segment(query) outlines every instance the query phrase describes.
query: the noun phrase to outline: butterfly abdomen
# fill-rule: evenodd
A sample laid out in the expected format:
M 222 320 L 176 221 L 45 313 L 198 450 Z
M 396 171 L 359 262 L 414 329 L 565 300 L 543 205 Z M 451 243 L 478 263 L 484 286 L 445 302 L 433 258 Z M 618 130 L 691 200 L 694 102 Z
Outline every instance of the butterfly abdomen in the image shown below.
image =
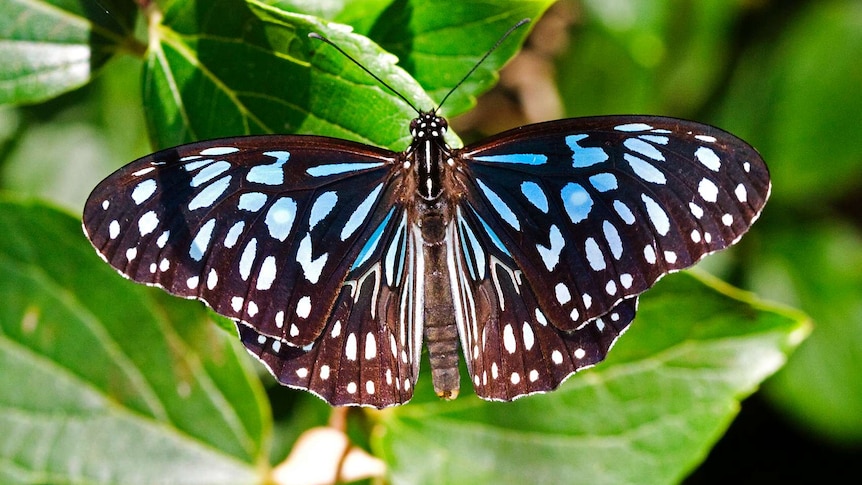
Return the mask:
M 457 397 L 459 388 L 458 349 L 459 342 L 457 328 L 455 322 L 452 292 L 447 265 L 447 245 L 440 243 L 433 243 L 426 240 L 423 243 L 423 254 L 425 270 L 424 281 L 425 292 L 424 305 L 424 332 L 429 355 L 433 383 L 436 394 L 445 399 L 453 399 Z

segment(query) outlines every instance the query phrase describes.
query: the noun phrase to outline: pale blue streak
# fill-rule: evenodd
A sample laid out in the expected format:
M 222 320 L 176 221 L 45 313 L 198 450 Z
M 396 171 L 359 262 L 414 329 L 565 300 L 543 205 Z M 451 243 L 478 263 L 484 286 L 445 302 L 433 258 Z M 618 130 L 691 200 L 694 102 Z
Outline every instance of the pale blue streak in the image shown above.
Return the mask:
M 339 174 L 353 172 L 357 172 L 368 169 L 378 168 L 384 165 L 382 162 L 372 162 L 364 163 L 357 162 L 353 163 L 342 163 L 322 165 L 307 168 L 306 172 L 313 177 L 319 177 Z
M 477 183 L 491 205 L 500 216 L 504 220 L 516 230 L 520 230 L 520 224 L 517 217 L 508 205 L 491 189 L 484 183 L 481 180 L 477 179 Z
M 476 157 L 472 158 L 476 161 L 492 163 L 522 164 L 535 166 L 547 163 L 547 156 L 540 154 L 525 153 L 523 154 L 511 154 L 493 155 Z
M 377 228 L 363 247 L 352 266 L 351 271 L 357 268 L 365 263 L 375 250 L 380 241 L 382 234 L 394 212 L 394 208 L 391 208 L 385 218 Z

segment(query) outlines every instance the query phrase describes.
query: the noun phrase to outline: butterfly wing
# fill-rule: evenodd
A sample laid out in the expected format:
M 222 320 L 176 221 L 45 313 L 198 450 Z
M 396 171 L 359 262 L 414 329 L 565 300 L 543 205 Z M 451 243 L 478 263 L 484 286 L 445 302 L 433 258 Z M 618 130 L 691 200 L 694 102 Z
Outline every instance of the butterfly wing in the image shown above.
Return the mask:
M 556 327 L 545 312 L 541 295 L 537 294 L 500 238 L 481 216 L 469 209 L 459 208 L 453 232 L 457 256 L 450 274 L 455 295 L 455 314 L 469 375 L 477 394 L 484 399 L 508 401 L 524 395 L 552 390 L 573 373 L 602 361 L 616 340 L 627 328 L 634 318 L 637 304 L 637 297 L 623 300 L 605 315 L 584 323 L 575 330 L 562 330 Z
M 284 345 L 279 339 L 268 338 L 251 327 L 238 325 L 243 344 L 264 363 L 282 384 L 309 390 L 334 405 L 356 404 L 380 408 L 406 402 L 412 397 L 414 385 L 418 377 L 422 340 L 422 314 L 413 312 L 422 297 L 421 278 L 417 270 L 417 260 L 422 242 L 409 229 L 406 214 L 398 208 L 393 208 L 367 241 L 340 291 L 321 337 L 311 345 L 301 348 Z
M 456 152 L 459 182 L 467 188 L 455 224 L 460 254 L 453 277 L 464 353 L 479 396 L 507 400 L 522 395 L 556 388 L 570 373 L 601 361 L 613 343 L 635 317 L 636 296 L 650 287 L 663 275 L 691 266 L 704 256 L 735 243 L 759 215 L 771 190 L 767 168 L 755 150 L 734 136 L 710 126 L 669 118 L 627 116 L 572 119 L 526 126 L 496 136 Z
M 259 342 L 246 336 L 255 333 L 306 361 L 290 364 L 313 375 L 309 351 L 331 361 L 317 362 L 350 378 L 350 372 L 375 372 L 370 364 L 346 369 L 346 359 L 366 351 L 372 335 L 381 348 L 397 331 L 396 350 L 408 353 L 396 368 L 390 365 L 393 382 L 413 379 L 418 368 L 411 321 L 401 320 L 396 304 L 403 286 L 413 288 L 402 279 L 390 282 L 385 291 L 378 291 L 381 269 L 369 269 L 375 261 L 366 242 L 376 237 L 398 254 L 394 261 L 408 267 L 408 241 L 399 194 L 401 173 L 397 154 L 347 141 L 311 136 L 268 136 L 235 138 L 191 144 L 155 153 L 129 164 L 100 183 L 91 194 L 84 209 L 84 230 L 101 256 L 127 278 L 146 284 L 159 286 L 176 295 L 203 300 L 216 311 L 239 322 L 247 345 Z M 338 394 L 323 384 L 289 381 L 298 387 L 307 387 L 328 399 Z M 364 404 L 362 397 L 339 399 L 338 404 Z M 343 339 L 335 339 L 336 326 L 341 324 Z M 327 345 L 319 345 L 325 330 L 330 337 Z M 358 337 L 364 338 L 357 350 L 350 347 Z M 372 404 L 390 404 L 376 397 Z
M 460 182 L 469 187 L 464 205 L 481 215 L 508 251 L 539 299 L 540 308 L 557 328 L 570 331 L 610 311 L 623 300 L 642 293 L 665 274 L 691 266 L 706 255 L 734 244 L 758 217 L 770 193 L 769 173 L 759 154 L 742 140 L 711 126 L 670 118 L 635 116 L 610 116 L 563 120 L 531 125 L 503 133 L 456 153 L 465 162 Z

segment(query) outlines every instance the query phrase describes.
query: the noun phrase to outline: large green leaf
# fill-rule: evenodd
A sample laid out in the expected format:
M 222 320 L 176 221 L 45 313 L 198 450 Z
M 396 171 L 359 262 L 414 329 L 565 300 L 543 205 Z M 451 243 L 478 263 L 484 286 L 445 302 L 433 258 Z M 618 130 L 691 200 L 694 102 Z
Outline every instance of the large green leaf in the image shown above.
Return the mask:
M 215 2 L 168 2 L 160 12 L 151 14 L 150 43 L 144 82 L 144 97 L 155 145 L 168 146 L 196 139 L 255 133 L 310 133 L 340 137 L 402 150 L 409 141 L 406 123 L 416 115 L 409 106 L 331 47 L 307 37 L 310 31 L 327 36 L 420 109 L 430 109 L 464 76 L 499 37 L 521 17 L 540 15 L 549 1 L 488 3 L 484 2 L 448 3 L 446 16 L 439 13 L 445 9 L 439 2 L 395 3 L 383 10 L 368 34 L 383 47 L 341 25 L 333 24 L 256 1 L 222 0 Z M 478 93 L 489 88 L 496 78 L 496 70 L 515 53 L 528 30 L 523 27 L 474 73 L 445 106 L 449 115 L 466 110 Z M 419 80 L 419 84 L 409 76 L 405 69 Z M 400 59 L 395 57 L 383 48 L 391 49 Z
M 513 403 L 484 403 L 468 395 L 454 402 L 420 401 L 381 414 L 375 447 L 389 463 L 394 483 L 609 483 L 676 483 L 703 459 L 738 411 L 740 400 L 754 391 L 760 382 L 782 366 L 789 352 L 804 338 L 810 328 L 804 316 L 767 306 L 710 278 L 701 281 L 687 273 L 667 278 L 643 298 L 639 314 L 630 331 L 622 337 L 605 363 L 572 378 L 556 392 L 521 399 Z
M 399 58 L 399 65 L 418 81 L 437 104 L 469 71 L 503 33 L 523 18 L 531 18 L 535 23 L 553 2 L 548 0 L 467 0 L 456 2 L 445 0 L 410 0 L 396 1 L 364 0 L 320 2 L 310 2 L 303 0 L 272 0 L 266 2 L 292 12 L 313 15 L 352 26 L 355 32 L 366 36 Z M 475 97 L 490 88 L 497 81 L 497 70 L 516 53 L 529 31 L 527 27 L 519 30 L 510 38 L 466 80 L 465 84 L 455 91 L 446 102 L 444 112 L 448 117 L 462 113 L 475 104 Z M 419 106 L 427 110 L 434 106 Z
M 416 115 L 409 107 L 329 46 L 308 37 L 308 32 L 317 32 L 330 38 L 410 99 L 421 105 L 431 104 L 418 85 L 395 65 L 391 56 L 365 38 L 311 17 L 288 13 L 260 4 L 235 0 L 221 0 L 214 2 L 176 2 L 165 6 L 162 20 L 151 18 L 151 36 L 144 82 L 144 99 L 154 143 L 159 146 L 169 146 L 196 139 L 256 133 L 311 133 L 342 137 L 383 146 L 404 146 L 409 141 L 404 122 Z
M 168 297 L 160 291 L 127 283 L 99 259 L 82 234 L 78 220 L 38 203 L 1 200 L 0 225 L 5 231 L 0 243 L 0 387 L 0 456 L 0 483 L 188 483 L 225 484 L 256 483 L 265 460 L 271 424 L 265 400 L 258 383 L 239 358 L 244 352 L 235 340 L 209 323 L 201 304 Z
M 36 103 L 81 86 L 90 80 L 93 75 L 115 52 L 140 50 L 130 35 L 136 12 L 133 2 L 110 0 L 48 0 L 44 1 L 24 0 L 0 0 L 0 101 L 0 105 Z

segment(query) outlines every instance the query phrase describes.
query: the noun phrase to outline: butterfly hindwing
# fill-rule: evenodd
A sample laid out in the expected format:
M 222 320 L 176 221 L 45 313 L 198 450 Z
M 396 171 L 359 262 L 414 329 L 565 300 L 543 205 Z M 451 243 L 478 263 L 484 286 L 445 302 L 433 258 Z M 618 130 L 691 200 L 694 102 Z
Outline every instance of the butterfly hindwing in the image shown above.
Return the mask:
M 240 336 L 245 346 L 262 360 L 282 384 L 309 390 L 334 405 L 357 404 L 379 408 L 407 402 L 411 398 L 418 375 L 422 341 L 422 315 L 413 313 L 417 297 L 421 299 L 417 269 L 417 248 L 422 243 L 410 232 L 406 215 L 393 209 L 370 236 L 339 294 L 333 310 L 319 339 L 306 347 L 298 348 L 265 336 L 248 326 L 239 324 Z
M 203 300 L 221 314 L 254 326 L 257 331 L 300 347 L 310 344 L 321 334 L 349 273 L 363 246 L 397 202 L 394 194 L 400 184 L 393 168 L 397 155 L 391 152 L 346 141 L 320 137 L 265 136 L 235 138 L 196 143 L 158 152 L 133 162 L 103 181 L 91 194 L 84 211 L 84 229 L 101 256 L 124 275 L 138 282 L 159 286 L 176 295 Z
M 635 316 L 637 297 L 623 300 L 604 316 L 585 323 L 575 330 L 561 330 L 549 320 L 546 305 L 523 274 L 508 248 L 504 246 L 498 236 L 480 216 L 467 209 L 459 211 L 456 217 L 454 238 L 459 248 L 451 275 L 453 288 L 459 289 L 455 300 L 456 316 L 469 375 L 476 392 L 481 398 L 508 401 L 524 395 L 556 389 L 565 379 L 578 370 L 589 367 L 603 360 L 615 341 L 627 328 Z
M 463 164 L 461 182 L 469 188 L 465 206 L 481 215 L 502 245 L 506 247 L 552 324 L 562 330 L 573 330 L 609 312 L 623 300 L 643 292 L 664 274 L 691 266 L 706 255 L 735 243 L 759 215 L 770 191 L 768 170 L 755 150 L 737 138 L 712 126 L 670 118 L 627 116 L 612 116 L 554 121 L 517 128 L 455 152 Z

